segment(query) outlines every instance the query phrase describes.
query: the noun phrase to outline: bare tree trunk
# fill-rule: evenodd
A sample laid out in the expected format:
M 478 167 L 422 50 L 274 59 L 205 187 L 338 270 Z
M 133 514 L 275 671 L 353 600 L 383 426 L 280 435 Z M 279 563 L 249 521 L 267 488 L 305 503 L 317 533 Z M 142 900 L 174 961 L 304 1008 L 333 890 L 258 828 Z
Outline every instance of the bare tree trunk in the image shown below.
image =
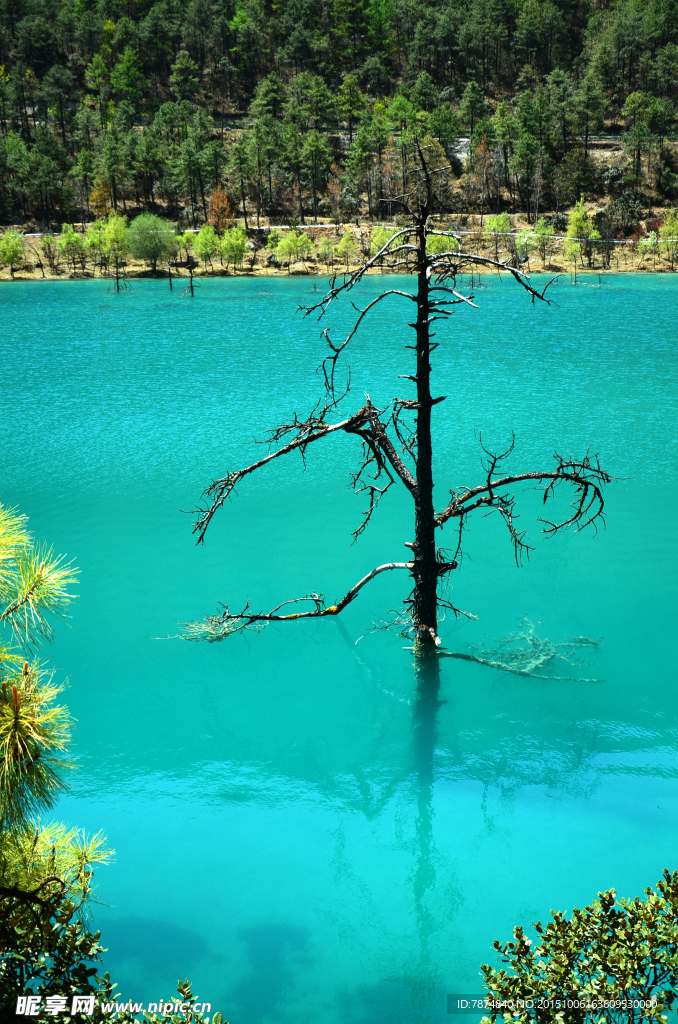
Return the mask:
M 297 174 L 298 196 L 299 200 L 300 220 L 301 224 L 305 225 L 304 213 L 303 204 L 303 196 L 301 180 L 299 174 Z
M 414 576 L 415 585 L 413 601 L 415 636 L 415 647 L 422 653 L 435 650 L 437 635 L 437 578 L 432 469 L 431 413 L 432 403 L 430 389 L 429 282 L 426 255 L 426 210 L 419 221 L 417 235 L 419 251 L 416 334 L 417 433 L 415 515 Z
M 198 177 L 198 181 L 201 197 L 205 223 L 208 223 L 208 213 L 207 206 L 205 198 L 203 182 L 201 172 L 198 164 L 197 173 Z
M 245 227 L 246 231 L 249 230 L 247 217 L 246 200 L 245 190 L 244 183 L 244 179 L 242 176 L 240 180 L 241 186 L 241 194 L 242 198 L 243 212 Z
M 433 834 L 433 795 L 435 780 L 435 755 L 438 732 L 437 715 L 442 703 L 439 698 L 440 684 L 440 662 L 438 658 L 417 659 L 415 672 L 416 682 L 416 699 L 413 711 L 413 728 L 412 745 L 413 765 L 417 787 L 417 815 L 415 823 L 416 851 L 416 866 L 413 873 L 413 887 L 416 918 L 421 942 L 426 943 L 430 934 L 430 918 L 429 899 L 436 882 L 436 873 Z

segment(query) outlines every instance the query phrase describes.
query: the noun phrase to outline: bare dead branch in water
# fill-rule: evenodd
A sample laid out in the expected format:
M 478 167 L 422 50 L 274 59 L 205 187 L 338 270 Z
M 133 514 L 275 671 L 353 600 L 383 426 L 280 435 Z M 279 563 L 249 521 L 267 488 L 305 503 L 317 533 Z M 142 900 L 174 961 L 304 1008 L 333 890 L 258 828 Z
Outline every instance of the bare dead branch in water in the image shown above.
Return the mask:
M 381 573 L 396 569 L 412 569 L 413 562 L 389 562 L 376 567 L 351 588 L 337 604 L 326 606 L 323 595 L 313 592 L 300 598 L 291 599 L 280 604 L 267 613 L 250 612 L 249 602 L 240 613 L 232 613 L 226 605 L 222 611 L 199 622 L 187 623 L 183 638 L 191 640 L 206 640 L 210 642 L 220 641 L 236 632 L 249 629 L 257 631 L 270 622 L 274 622 L 326 617 L 337 615 L 358 596 L 359 592 L 373 579 Z M 310 601 L 314 606 L 314 610 L 280 614 L 282 607 L 299 604 Z

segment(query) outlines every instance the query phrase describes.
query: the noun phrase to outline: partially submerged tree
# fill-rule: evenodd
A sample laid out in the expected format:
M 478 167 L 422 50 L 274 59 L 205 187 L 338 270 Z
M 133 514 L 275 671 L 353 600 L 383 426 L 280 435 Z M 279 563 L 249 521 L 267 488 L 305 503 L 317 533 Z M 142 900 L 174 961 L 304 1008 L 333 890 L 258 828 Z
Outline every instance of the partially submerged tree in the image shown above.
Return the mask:
M 120 272 L 124 265 L 124 258 L 129 250 L 128 239 L 127 218 L 112 211 L 109 216 L 104 229 L 104 247 L 108 258 L 113 265 L 116 291 L 120 292 Z
M 296 450 L 305 456 L 310 445 L 342 432 L 356 437 L 363 452 L 353 476 L 353 487 L 368 494 L 368 506 L 354 535 L 355 539 L 366 529 L 382 496 L 399 482 L 412 497 L 414 539 L 405 543 L 412 553 L 407 561 L 391 561 L 373 568 L 340 599 L 328 606 L 320 592 L 284 600 L 268 612 L 245 608 L 234 613 L 227 604 L 216 614 L 188 625 L 184 635 L 191 640 L 219 641 L 243 629 L 259 629 L 269 622 L 338 615 L 372 579 L 384 572 L 402 568 L 412 576 L 413 588 L 398 623 L 413 639 L 417 655 L 435 653 L 439 647 L 438 624 L 440 609 L 466 615 L 445 597 L 445 581 L 461 561 L 463 530 L 473 512 L 497 513 L 506 524 L 517 562 L 531 549 L 516 525 L 515 497 L 510 488 L 523 481 L 542 486 L 545 503 L 562 483 L 574 489 L 574 504 L 564 516 L 542 521 L 544 533 L 553 534 L 574 526 L 578 531 L 603 520 L 603 485 L 612 479 L 589 452 L 577 458 L 555 454 L 555 465 L 515 474 L 503 473 L 503 464 L 514 447 L 497 454 L 485 448 L 484 475 L 476 486 L 452 489 L 446 506 L 436 511 L 433 498 L 432 445 L 432 410 L 446 397 L 431 394 L 431 354 L 440 343 L 432 341 L 432 324 L 448 317 L 458 303 L 476 308 L 471 295 L 457 290 L 459 276 L 481 266 L 510 273 L 533 301 L 547 301 L 546 288 L 535 290 L 524 273 L 510 263 L 464 252 L 455 235 L 434 230 L 429 218 L 448 203 L 451 173 L 441 145 L 426 137 L 411 140 L 406 193 L 383 200 L 405 209 L 411 224 L 394 233 L 370 259 L 340 281 L 334 276 L 322 300 L 301 310 L 322 320 L 334 302 L 358 286 L 369 271 L 382 267 L 409 272 L 416 276 L 416 292 L 390 286 L 360 309 L 349 333 L 338 342 L 331 339 L 329 326 L 322 333 L 330 351 L 321 366 L 326 395 L 305 419 L 297 417 L 271 430 L 266 443 L 274 449 L 247 467 L 228 472 L 207 487 L 193 528 L 201 544 L 213 517 L 247 475 Z M 414 384 L 415 394 L 407 398 L 394 397 L 386 408 L 377 408 L 368 396 L 358 409 L 340 418 L 339 407 L 348 399 L 350 377 L 341 385 L 337 377 L 339 361 L 371 308 L 390 295 L 410 303 L 416 363 L 412 373 L 400 375 Z M 446 524 L 454 525 L 455 545 L 449 554 L 436 544 L 436 537 Z M 447 244 L 429 244 L 441 236 Z

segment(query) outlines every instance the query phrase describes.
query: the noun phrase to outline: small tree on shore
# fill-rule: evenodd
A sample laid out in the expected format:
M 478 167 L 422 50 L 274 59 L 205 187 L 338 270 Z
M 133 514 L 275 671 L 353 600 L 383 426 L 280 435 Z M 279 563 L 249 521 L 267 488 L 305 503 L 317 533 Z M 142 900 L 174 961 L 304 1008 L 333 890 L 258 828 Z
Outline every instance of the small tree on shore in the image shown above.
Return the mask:
M 346 229 L 343 234 L 336 249 L 336 253 L 340 260 L 345 263 L 347 272 L 349 271 L 351 262 L 356 258 L 359 248 L 357 239 L 350 229 Z
M 660 246 L 660 250 L 666 259 L 670 261 L 672 271 L 678 258 L 678 209 L 672 208 L 668 210 L 663 222 L 659 228 Z
M 515 242 L 516 253 L 521 262 L 527 262 L 528 273 L 530 268 L 529 264 L 530 256 L 539 248 L 539 242 L 534 232 L 527 230 L 528 231 L 519 232 L 516 237 Z
M 208 222 L 215 230 L 219 234 L 228 226 L 232 218 L 231 207 L 226 192 L 220 183 L 217 188 L 213 191 L 208 204 Z
M 6 231 L 0 239 L 0 265 L 7 266 L 10 271 L 10 275 L 13 279 L 14 270 L 23 264 L 24 256 L 23 236 L 13 231 Z
M 281 238 L 277 245 L 276 252 L 279 259 L 288 261 L 288 272 L 291 272 L 292 264 L 300 259 L 304 262 L 313 249 L 313 245 L 308 237 L 305 233 L 300 233 L 295 230 L 291 230 Z
M 105 222 L 101 220 L 97 220 L 86 228 L 83 244 L 86 254 L 93 263 L 105 266 L 107 259 L 105 239 Z
M 534 228 L 534 236 L 537 247 L 541 255 L 543 268 L 546 268 L 546 255 L 552 242 L 554 234 L 554 229 L 552 225 L 546 223 L 544 218 L 540 217 Z M 549 254 L 549 264 L 550 262 L 550 252 Z
M 219 239 L 216 234 L 213 226 L 209 223 L 203 225 L 195 237 L 193 245 L 194 250 L 199 259 L 202 260 L 206 270 L 208 265 L 212 266 L 212 259 L 216 256 L 220 249 Z
M 71 224 L 63 224 L 61 236 L 58 240 L 58 247 L 73 271 L 74 273 L 79 266 L 84 270 L 85 258 L 86 254 L 84 244 L 83 236 L 74 230 Z
M 57 274 L 59 270 L 61 259 L 61 253 L 57 244 L 57 240 L 53 237 L 49 236 L 45 236 L 42 240 L 41 245 L 41 250 L 48 262 L 51 274 Z
M 590 267 L 593 249 L 591 242 L 600 238 L 600 234 L 594 227 L 593 220 L 584 205 L 583 197 L 576 203 L 568 218 L 566 252 L 568 258 L 574 259 L 576 268 L 576 259 L 578 255 L 582 264 L 585 257 Z
M 234 273 L 236 270 L 237 266 L 242 264 L 247 244 L 247 236 L 245 230 L 238 226 L 235 226 L 223 232 L 220 241 L 220 250 L 223 258 L 228 266 L 229 261 L 233 264 Z
M 318 251 L 318 255 L 320 260 L 325 263 L 326 267 L 329 273 L 330 265 L 333 265 L 335 257 L 335 249 L 329 237 L 323 236 L 320 241 Z
M 132 222 L 128 230 L 128 244 L 131 255 L 136 259 L 143 260 L 151 264 L 152 272 L 156 274 L 158 261 L 166 259 L 170 255 L 172 250 L 174 231 L 170 224 L 156 215 L 149 213 L 143 213 L 136 217 Z
M 104 249 L 113 268 L 115 279 L 116 291 L 120 292 L 120 274 L 124 259 L 128 252 L 128 237 L 127 218 L 114 212 L 109 215 L 104 231 Z
M 653 256 L 653 268 L 656 264 L 656 256 L 659 251 L 659 243 L 657 233 L 652 229 L 647 236 L 639 241 L 638 248 L 641 258 L 641 262 L 647 256 Z
M 499 245 L 505 246 L 507 239 L 511 232 L 511 225 L 509 215 L 506 211 L 502 213 L 488 216 L 486 223 L 486 234 L 491 237 L 494 244 L 495 252 L 495 260 L 498 260 L 499 249 Z
M 440 609 L 456 614 L 469 614 L 453 606 L 444 592 L 447 579 L 461 561 L 464 528 L 474 512 L 495 513 L 505 522 L 517 563 L 530 546 L 516 524 L 515 498 L 510 488 L 523 480 L 542 486 L 545 503 L 561 484 L 574 488 L 575 499 L 570 513 L 543 521 L 543 532 L 552 535 L 573 526 L 580 530 L 603 521 L 603 485 L 611 479 L 589 452 L 578 458 L 556 454 L 553 466 L 505 475 L 501 470 L 514 445 L 499 453 L 484 448 L 483 478 L 474 486 L 454 487 L 445 506 L 436 510 L 433 501 L 432 426 L 434 408 L 446 398 L 431 394 L 431 355 L 441 342 L 432 342 L 431 326 L 451 315 L 454 305 L 476 306 L 471 296 L 457 289 L 460 275 L 480 266 L 507 271 L 534 301 L 546 301 L 547 284 L 539 293 L 519 269 L 483 256 L 463 252 L 455 235 L 433 230 L 429 218 L 450 199 L 450 168 L 436 161 L 432 170 L 423 146 L 415 140 L 411 148 L 408 192 L 387 200 L 403 207 L 411 224 L 397 232 L 374 256 L 339 283 L 335 276 L 321 301 L 301 308 L 306 316 L 325 318 L 333 303 L 359 286 L 368 270 L 384 267 L 412 272 L 416 282 L 415 292 L 389 287 L 357 311 L 356 321 L 341 341 L 332 340 L 329 326 L 322 332 L 330 350 L 322 365 L 325 395 L 306 418 L 295 417 L 270 431 L 268 442 L 275 449 L 245 468 L 230 471 L 207 487 L 193 528 L 201 544 L 213 517 L 247 475 L 296 450 L 308 457 L 309 446 L 342 432 L 356 438 L 363 454 L 352 476 L 354 487 L 367 495 L 368 505 L 353 537 L 357 539 L 370 522 L 379 502 L 392 486 L 399 484 L 409 493 L 413 508 L 413 540 L 405 542 L 411 557 L 374 567 L 341 598 L 328 605 L 319 591 L 283 601 L 270 611 L 224 609 L 200 622 L 187 624 L 185 638 L 215 642 L 246 629 L 259 629 L 270 622 L 338 615 L 372 579 L 386 571 L 405 570 L 412 579 L 412 591 L 395 623 L 413 640 L 416 655 L 436 653 L 440 644 L 438 622 Z M 350 392 L 350 376 L 344 385 L 337 378 L 339 361 L 371 308 L 391 295 L 414 307 L 407 319 L 414 336 L 415 365 L 412 373 L 402 375 L 415 386 L 413 397 L 395 397 L 385 408 L 377 408 L 367 396 L 359 408 L 341 417 L 339 410 Z M 454 526 L 452 551 L 437 546 L 436 537 L 447 523 Z M 438 235 L 449 240 L 445 250 L 429 254 L 427 240 Z

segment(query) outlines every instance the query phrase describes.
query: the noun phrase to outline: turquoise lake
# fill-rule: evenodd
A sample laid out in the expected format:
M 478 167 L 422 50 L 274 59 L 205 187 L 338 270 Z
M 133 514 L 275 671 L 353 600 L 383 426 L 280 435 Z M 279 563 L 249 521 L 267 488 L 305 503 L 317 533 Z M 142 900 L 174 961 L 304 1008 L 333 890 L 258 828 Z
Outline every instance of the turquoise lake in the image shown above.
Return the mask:
M 521 489 L 522 520 L 535 551 L 519 570 L 501 522 L 478 517 L 465 535 L 466 559 L 452 577 L 454 601 L 479 617 L 441 624 L 447 649 L 492 648 L 527 616 L 542 638 L 603 637 L 581 670 L 551 671 L 595 678 L 598 682 L 534 680 L 451 659 L 443 661 L 437 701 L 418 693 L 411 652 L 396 633 L 367 631 L 408 595 L 405 573 L 379 576 L 338 619 L 284 624 L 211 645 L 164 638 L 225 602 L 262 608 L 316 589 L 333 602 L 377 563 L 405 559 L 413 530 L 409 495 L 387 494 L 367 533 L 350 546 L 365 501 L 347 486 L 359 452 L 353 438 L 324 441 L 309 449 L 305 471 L 296 454 L 248 478 L 213 522 L 203 548 L 194 546 L 190 515 L 206 483 L 260 455 L 251 442 L 292 413 L 306 414 L 322 392 L 316 369 L 324 353 L 318 325 L 295 314 L 296 306 L 320 296 L 322 278 L 203 280 L 192 301 L 160 281 L 134 281 L 130 291 L 116 296 L 105 281 L 9 284 L 2 287 L 0 501 L 29 515 L 32 532 L 75 560 L 81 571 L 77 600 L 47 655 L 68 684 L 79 770 L 54 816 L 107 836 L 116 859 L 98 872 L 99 900 L 91 913 L 109 951 L 104 961 L 126 999 L 147 1002 L 169 997 L 181 976 L 232 1024 L 443 1024 L 447 993 L 480 993 L 479 963 L 494 962 L 493 939 L 509 939 L 512 928 L 587 903 L 604 887 L 634 896 L 678 864 L 678 691 L 676 686 L 678 277 L 618 275 L 553 286 L 557 306 L 534 306 L 514 283 L 489 275 L 475 292 L 480 309 L 463 308 L 438 330 L 433 393 L 448 396 L 435 410 L 435 467 L 439 507 L 452 487 L 481 481 L 479 440 L 501 448 L 515 431 L 514 471 L 550 466 L 553 451 L 596 452 L 617 480 L 607 488 L 607 529 L 546 539 L 540 535 L 538 495 Z M 409 302 L 391 297 L 370 314 L 351 346 L 352 388 L 346 410 L 410 395 Z M 331 319 L 336 338 L 351 309 L 344 300 Z M 360 298 L 374 298 L 384 279 L 370 278 Z

